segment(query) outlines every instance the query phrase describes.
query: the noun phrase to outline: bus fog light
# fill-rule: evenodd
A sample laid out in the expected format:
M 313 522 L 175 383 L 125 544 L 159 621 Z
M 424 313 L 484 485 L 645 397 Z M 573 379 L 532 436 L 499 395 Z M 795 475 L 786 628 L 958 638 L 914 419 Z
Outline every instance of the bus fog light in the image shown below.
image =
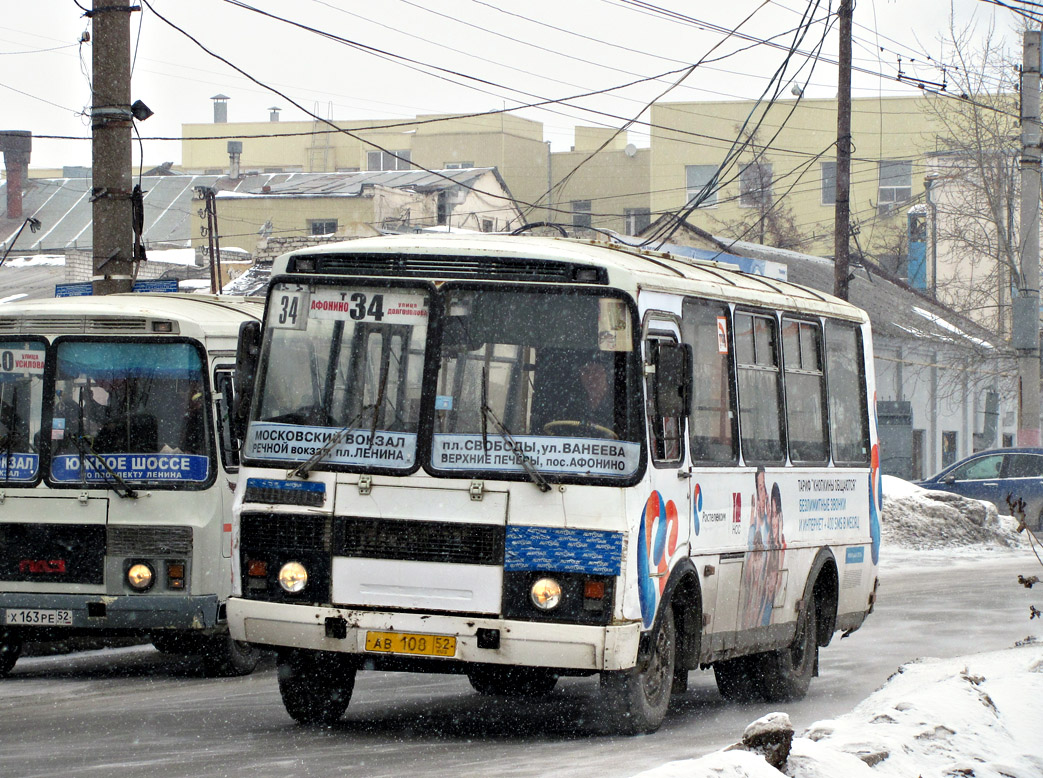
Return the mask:
M 281 587 L 288 593 L 297 593 L 303 590 L 307 584 L 308 576 L 307 571 L 301 563 L 293 561 L 283 565 L 279 571 L 278 576 L 278 580 Z
M 145 591 L 150 588 L 153 582 L 154 576 L 152 568 L 148 565 L 144 563 L 136 563 L 129 568 L 126 575 L 127 581 L 130 587 L 137 591 Z
M 540 578 L 532 586 L 530 592 L 530 597 L 534 605 L 541 610 L 548 611 L 552 610 L 560 604 L 562 596 L 562 589 L 560 584 L 555 580 L 551 578 Z

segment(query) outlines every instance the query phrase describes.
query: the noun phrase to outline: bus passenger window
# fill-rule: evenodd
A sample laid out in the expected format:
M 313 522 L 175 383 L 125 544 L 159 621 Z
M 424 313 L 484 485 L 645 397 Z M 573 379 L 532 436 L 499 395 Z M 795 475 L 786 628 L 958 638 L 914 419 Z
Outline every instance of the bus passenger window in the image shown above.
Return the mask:
M 746 462 L 769 463 L 783 463 L 785 459 L 781 409 L 780 375 L 778 354 L 776 320 L 771 316 L 736 312 L 734 319 L 734 337 L 739 406 L 739 419 L 742 451 Z
M 658 464 L 679 463 L 683 456 L 682 434 L 683 422 L 681 416 L 662 416 L 658 414 L 655 404 L 656 386 L 655 388 L 656 374 L 652 373 L 647 377 L 646 390 L 650 450 L 654 461 Z M 652 364 L 656 364 L 656 354 L 659 344 L 664 341 L 654 338 L 647 341 L 646 346 L 648 359 Z
M 693 462 L 716 463 L 734 463 L 738 457 L 736 421 L 734 410 L 734 390 L 729 363 L 729 324 L 727 306 L 699 301 L 686 300 L 683 306 L 682 327 L 682 339 L 693 351 L 692 409 L 689 418 L 690 453 Z
M 856 326 L 845 322 L 828 321 L 826 333 L 826 360 L 830 421 L 833 443 L 833 458 L 836 463 L 863 464 L 869 462 L 869 438 L 861 337 Z
M 828 444 L 825 422 L 825 411 L 824 376 L 822 366 L 820 326 L 816 323 L 783 318 L 783 342 L 787 423 L 791 461 L 806 463 L 825 463 L 828 459 Z

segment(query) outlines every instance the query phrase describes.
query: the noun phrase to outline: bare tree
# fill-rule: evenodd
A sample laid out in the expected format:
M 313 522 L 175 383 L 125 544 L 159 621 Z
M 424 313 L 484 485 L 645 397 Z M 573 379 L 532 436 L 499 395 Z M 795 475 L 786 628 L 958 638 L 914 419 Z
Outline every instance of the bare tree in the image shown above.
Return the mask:
M 1019 192 L 1018 163 L 1019 141 L 1018 63 L 991 28 L 972 45 L 969 30 L 957 31 L 951 27 L 946 59 L 957 65 L 944 73 L 947 91 L 959 97 L 930 100 L 930 119 L 935 126 L 934 140 L 937 151 L 932 156 L 932 206 L 939 266 L 934 285 L 938 299 L 1001 335 L 1009 333 L 1011 283 L 1017 280 L 1019 257 L 1016 220 Z

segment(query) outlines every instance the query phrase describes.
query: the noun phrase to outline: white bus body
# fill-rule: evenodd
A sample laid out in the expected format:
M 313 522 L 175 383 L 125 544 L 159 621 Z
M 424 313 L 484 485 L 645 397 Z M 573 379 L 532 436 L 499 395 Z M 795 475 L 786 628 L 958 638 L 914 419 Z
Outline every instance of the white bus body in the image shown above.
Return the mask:
M 256 664 L 256 651 L 229 638 L 224 610 L 232 585 L 230 505 L 238 467 L 238 448 L 228 424 L 239 324 L 260 319 L 264 305 L 241 298 L 178 294 L 123 294 L 0 304 L 0 676 L 11 670 L 24 643 L 87 636 L 145 636 L 163 650 L 202 654 L 207 670 L 215 674 L 246 673 Z
M 880 498 L 870 330 L 865 312 L 825 294 L 706 263 L 612 245 L 551 238 L 447 235 L 365 239 L 290 253 L 275 262 L 262 334 L 239 348 L 261 354 L 233 513 L 239 565 L 228 617 L 234 638 L 278 649 L 282 698 L 290 715 L 300 721 L 335 721 L 346 709 L 358 668 L 464 673 L 482 693 L 535 694 L 550 691 L 558 676 L 600 673 L 608 712 L 619 732 L 652 731 L 661 723 L 672 691 L 686 688 L 688 670 L 712 665 L 726 697 L 780 699 L 802 697 L 834 630 L 855 631 L 872 608 L 877 580 Z

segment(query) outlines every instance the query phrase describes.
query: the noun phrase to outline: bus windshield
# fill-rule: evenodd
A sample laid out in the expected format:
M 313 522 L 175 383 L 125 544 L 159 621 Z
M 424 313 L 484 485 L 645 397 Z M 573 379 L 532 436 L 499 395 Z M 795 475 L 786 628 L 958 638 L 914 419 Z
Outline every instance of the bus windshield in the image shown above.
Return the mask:
M 297 463 L 315 458 L 315 464 L 409 470 L 414 469 L 429 315 L 429 287 L 303 286 L 281 282 L 272 288 L 266 339 L 262 351 L 256 417 L 250 426 L 243 452 L 248 457 Z
M 210 474 L 208 433 L 205 418 L 205 388 L 202 361 L 196 348 L 187 343 L 90 341 L 63 339 L 56 346 L 54 401 L 51 430 L 51 480 L 58 483 L 108 483 L 117 477 L 125 482 L 205 482 Z
M 32 481 L 36 478 L 39 466 L 39 442 L 45 356 L 45 343 L 33 341 L 0 341 L 0 483 Z
M 431 468 L 454 473 L 495 471 L 517 473 L 534 468 L 540 473 L 601 477 L 631 477 L 638 471 L 641 449 L 636 355 L 630 309 L 621 298 L 574 291 L 489 288 L 447 287 L 443 333 L 438 363 Z

